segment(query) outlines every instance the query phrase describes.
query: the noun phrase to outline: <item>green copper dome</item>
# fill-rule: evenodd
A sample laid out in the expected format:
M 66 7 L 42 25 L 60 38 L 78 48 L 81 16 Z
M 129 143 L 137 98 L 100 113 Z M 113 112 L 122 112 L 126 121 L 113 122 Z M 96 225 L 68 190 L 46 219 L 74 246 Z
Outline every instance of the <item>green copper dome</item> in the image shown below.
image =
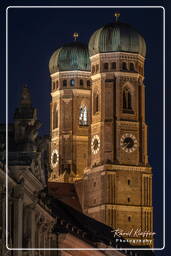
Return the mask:
M 133 28 L 130 25 L 118 22 L 108 24 L 94 32 L 89 41 L 89 50 L 90 56 L 94 55 L 98 53 L 115 52 L 124 52 L 137 53 L 145 57 L 146 53 L 146 46 L 144 38 Z
M 79 42 L 72 42 L 72 43 L 65 45 L 62 47 L 56 50 L 52 55 L 49 62 L 49 69 L 51 74 L 60 71 L 68 71 L 77 70 L 86 71 L 90 71 L 90 63 L 88 49 L 85 45 Z

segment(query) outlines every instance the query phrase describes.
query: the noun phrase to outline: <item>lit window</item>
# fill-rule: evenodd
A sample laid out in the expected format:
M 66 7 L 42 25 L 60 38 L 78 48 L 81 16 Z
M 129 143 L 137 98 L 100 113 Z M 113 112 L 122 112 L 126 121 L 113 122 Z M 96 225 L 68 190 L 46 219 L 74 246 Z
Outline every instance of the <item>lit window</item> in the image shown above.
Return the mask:
M 85 126 L 83 125 L 88 125 L 88 111 L 86 106 L 81 106 L 80 109 L 79 124 Z
M 75 85 L 75 81 L 76 80 L 72 79 L 70 81 L 70 86 L 74 86 Z

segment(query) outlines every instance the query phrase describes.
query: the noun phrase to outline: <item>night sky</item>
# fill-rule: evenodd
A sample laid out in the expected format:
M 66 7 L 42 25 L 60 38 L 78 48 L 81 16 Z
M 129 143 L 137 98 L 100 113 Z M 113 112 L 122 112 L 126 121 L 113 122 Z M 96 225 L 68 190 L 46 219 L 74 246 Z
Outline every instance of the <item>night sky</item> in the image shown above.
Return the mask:
M 154 217 L 154 232 L 156 232 L 155 247 L 163 247 L 163 221 L 162 206 L 163 188 L 162 184 L 163 180 L 163 107 L 163 28 L 163 10 L 160 8 L 107 8 L 93 8 L 77 8 L 60 9 L 56 8 L 50 9 L 42 9 L 18 8 L 16 9 L 9 9 L 9 26 L 8 35 L 9 39 L 8 52 L 9 56 L 8 61 L 8 92 L 9 122 L 13 122 L 13 116 L 15 109 L 19 103 L 22 86 L 26 83 L 31 91 L 33 104 L 38 110 L 38 118 L 42 123 L 41 134 L 49 134 L 49 115 L 50 93 L 50 79 L 48 65 L 51 54 L 58 48 L 65 44 L 73 41 L 72 35 L 75 31 L 79 33 L 79 42 L 87 43 L 93 32 L 104 25 L 114 20 L 113 14 L 117 11 L 121 13 L 120 21 L 130 24 L 140 32 L 145 39 L 147 46 L 147 53 L 145 65 L 146 107 L 146 120 L 149 127 L 149 158 L 153 171 L 153 195 Z M 1 95 L 1 122 L 5 122 L 5 29 L 1 34 L 1 57 L 2 55 L 1 64 L 1 85 L 2 92 Z M 7 5 L 33 5 L 32 1 L 12 1 Z M 52 2 L 54 6 L 62 3 L 55 1 L 47 2 L 43 1 L 36 4 L 43 5 L 48 5 Z M 119 5 L 115 2 L 100 2 L 93 5 Z M 5 12 L 1 19 L 1 23 L 5 25 Z M 166 251 L 158 252 L 157 255 L 168 255 Z M 162 5 L 159 1 L 154 5 Z M 88 1 L 83 5 L 90 5 Z M 74 4 L 80 5 L 80 2 Z M 147 5 L 143 2 L 142 5 Z M 170 193 L 168 188 L 167 193 Z

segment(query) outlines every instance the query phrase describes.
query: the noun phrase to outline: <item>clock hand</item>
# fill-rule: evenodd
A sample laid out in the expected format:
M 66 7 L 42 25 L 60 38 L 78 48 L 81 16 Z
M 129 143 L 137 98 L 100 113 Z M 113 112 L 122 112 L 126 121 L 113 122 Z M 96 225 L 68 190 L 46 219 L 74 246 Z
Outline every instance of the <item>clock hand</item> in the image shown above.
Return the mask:
M 126 148 L 129 144 L 130 142 L 126 143 L 124 143 L 124 148 Z

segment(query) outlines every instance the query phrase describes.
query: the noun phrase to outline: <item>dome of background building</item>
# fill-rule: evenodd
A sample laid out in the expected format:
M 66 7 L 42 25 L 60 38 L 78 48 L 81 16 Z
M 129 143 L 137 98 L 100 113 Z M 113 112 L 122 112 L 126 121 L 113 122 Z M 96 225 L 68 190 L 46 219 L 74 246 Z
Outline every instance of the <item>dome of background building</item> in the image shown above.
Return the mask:
M 94 32 L 89 41 L 89 52 L 90 56 L 100 53 L 113 52 L 124 52 L 137 53 L 145 57 L 146 53 L 146 44 L 144 39 L 134 28 L 127 24 L 117 21 L 112 23 L 104 25 L 103 27 Z
M 52 55 L 49 62 L 49 70 L 51 74 L 56 72 L 63 71 L 70 71 L 75 70 L 86 71 L 90 71 L 90 64 L 88 48 L 87 46 L 77 41 L 75 41 L 71 43 L 63 46 L 55 51 Z

